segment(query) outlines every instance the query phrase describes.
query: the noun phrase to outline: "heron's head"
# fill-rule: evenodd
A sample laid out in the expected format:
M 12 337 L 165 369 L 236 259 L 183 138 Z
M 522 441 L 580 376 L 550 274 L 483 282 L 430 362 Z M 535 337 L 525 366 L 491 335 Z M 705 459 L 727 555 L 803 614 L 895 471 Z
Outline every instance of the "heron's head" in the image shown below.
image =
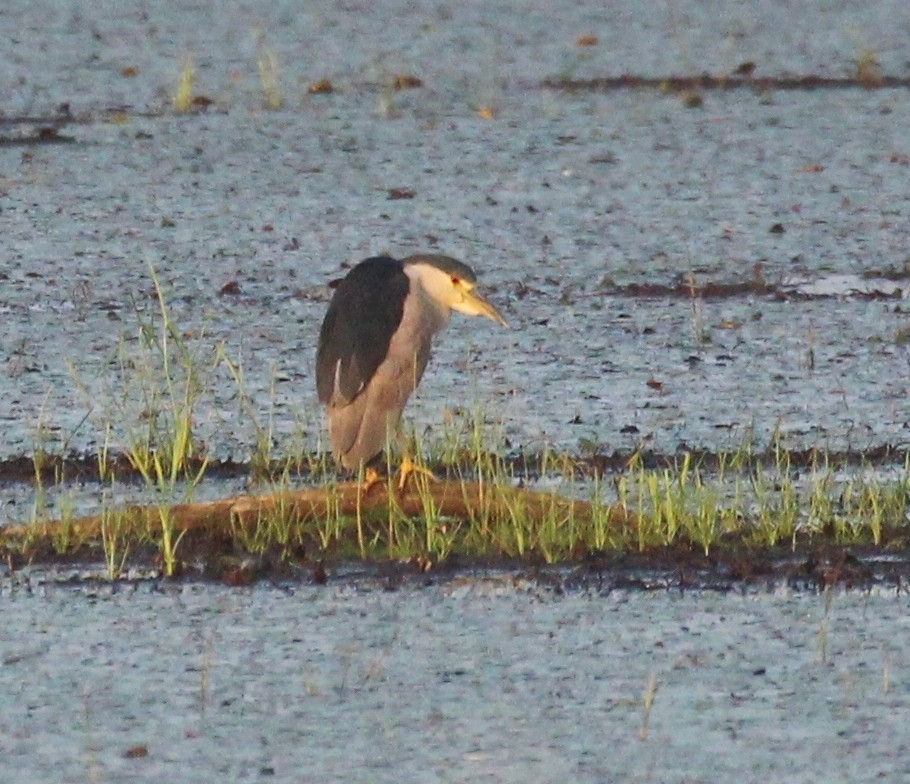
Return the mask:
M 442 255 L 420 254 L 403 259 L 405 270 L 409 276 L 416 277 L 427 294 L 444 307 L 472 316 L 484 316 L 505 326 L 509 326 L 497 308 L 476 291 L 476 275 L 470 267 L 457 259 Z

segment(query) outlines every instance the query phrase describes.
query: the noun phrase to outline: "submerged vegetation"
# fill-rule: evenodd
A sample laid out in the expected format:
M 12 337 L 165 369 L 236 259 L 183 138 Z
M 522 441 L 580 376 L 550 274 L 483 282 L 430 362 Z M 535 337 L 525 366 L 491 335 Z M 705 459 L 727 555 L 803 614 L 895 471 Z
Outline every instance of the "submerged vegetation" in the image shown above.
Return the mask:
M 174 323 L 162 286 L 152 269 L 156 306 L 146 315 L 136 306 L 138 339 L 120 341 L 115 376 L 97 425 L 101 434 L 92 479 L 99 486 L 100 510 L 77 517 L 73 502 L 63 493 L 52 518 L 45 497 L 56 487 L 67 487 L 67 463 L 50 455 L 43 412 L 33 459 L 34 504 L 29 522 L 0 527 L 0 546 L 12 566 L 50 557 L 100 561 L 108 578 L 119 578 L 130 565 L 151 566 L 168 577 L 190 568 L 224 576 L 271 566 L 322 570 L 322 565 L 356 560 L 408 562 L 423 570 L 454 559 L 521 559 L 534 563 L 556 563 L 618 553 L 690 552 L 710 557 L 719 552 L 755 552 L 769 548 L 796 550 L 817 544 L 906 548 L 910 520 L 910 457 L 898 465 L 849 465 L 821 452 L 798 464 L 780 442 L 761 454 L 748 447 L 706 459 L 686 452 L 656 465 L 643 454 L 630 455 L 617 470 L 605 470 L 590 458 L 546 452 L 534 455 L 504 455 L 502 435 L 481 406 L 451 416 L 429 434 L 410 433 L 408 450 L 422 466 L 436 471 L 439 481 L 417 474 L 404 492 L 398 491 L 394 457 L 387 462 L 387 478 L 369 490 L 359 481 L 339 482 L 329 454 L 307 451 L 306 442 L 277 444 L 270 410 L 265 421 L 246 392 L 242 365 L 200 333 L 188 337 Z M 234 499 L 197 504 L 194 497 L 213 465 L 193 430 L 202 400 L 211 405 L 215 377 L 233 382 L 241 414 L 254 422 L 255 443 L 243 472 L 249 493 Z M 141 505 L 125 503 L 123 490 L 138 479 L 145 488 Z M 122 451 L 111 449 L 112 431 L 124 434 Z

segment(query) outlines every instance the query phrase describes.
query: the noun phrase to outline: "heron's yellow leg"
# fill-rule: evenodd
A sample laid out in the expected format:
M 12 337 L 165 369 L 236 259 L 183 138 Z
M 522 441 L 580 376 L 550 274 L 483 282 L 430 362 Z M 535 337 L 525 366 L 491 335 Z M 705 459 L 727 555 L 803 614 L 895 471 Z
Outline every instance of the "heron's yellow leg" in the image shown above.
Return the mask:
M 399 469 L 399 475 L 398 488 L 400 492 L 404 490 L 411 475 L 415 473 L 425 475 L 430 481 L 439 481 L 430 469 L 420 466 L 413 462 L 409 455 L 405 454 L 402 459 Z

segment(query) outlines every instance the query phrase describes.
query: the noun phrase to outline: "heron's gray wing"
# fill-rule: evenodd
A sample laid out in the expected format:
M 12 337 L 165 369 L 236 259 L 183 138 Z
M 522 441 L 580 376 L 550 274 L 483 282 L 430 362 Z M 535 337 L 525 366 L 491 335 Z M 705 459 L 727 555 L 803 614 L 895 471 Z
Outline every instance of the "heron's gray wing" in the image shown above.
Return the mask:
M 321 402 L 343 405 L 353 400 L 368 383 L 387 354 L 392 337 L 400 324 L 410 284 L 400 262 L 387 257 L 377 257 L 361 262 L 342 280 L 336 289 L 320 332 L 316 367 L 318 396 Z

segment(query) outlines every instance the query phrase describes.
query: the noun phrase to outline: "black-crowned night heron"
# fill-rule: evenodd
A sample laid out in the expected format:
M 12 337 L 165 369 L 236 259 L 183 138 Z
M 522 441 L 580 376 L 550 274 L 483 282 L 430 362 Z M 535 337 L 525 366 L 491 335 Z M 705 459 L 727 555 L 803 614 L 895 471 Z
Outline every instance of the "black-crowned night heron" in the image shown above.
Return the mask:
M 397 431 L 406 402 L 419 383 L 430 357 L 432 339 L 447 323 L 453 310 L 472 316 L 485 316 L 505 326 L 506 322 L 498 310 L 475 290 L 476 277 L 470 266 L 444 255 L 418 254 L 399 260 L 385 256 L 369 258 L 359 263 L 337 285 L 319 334 L 316 371 L 319 400 L 326 406 L 330 444 L 336 459 L 343 467 L 356 471 L 370 463 L 383 449 Z M 401 486 L 414 466 L 406 456 L 401 469 Z

